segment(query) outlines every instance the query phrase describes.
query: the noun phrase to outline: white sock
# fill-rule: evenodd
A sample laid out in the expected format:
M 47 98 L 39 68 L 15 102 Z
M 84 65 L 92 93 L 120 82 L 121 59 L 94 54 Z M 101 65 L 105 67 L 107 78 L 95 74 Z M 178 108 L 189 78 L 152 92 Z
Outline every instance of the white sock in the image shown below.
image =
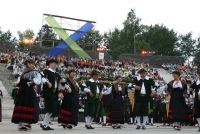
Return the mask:
M 122 125 L 120 124 L 116 124 L 117 127 Z
M 87 124 L 87 117 L 85 117 L 85 124 Z
M 90 116 L 87 116 L 87 124 L 86 122 L 87 126 L 91 126 L 90 122 L 91 118 Z
M 139 127 L 140 125 L 140 117 L 138 116 L 134 117 L 136 118 L 137 124 Z
M 51 115 L 50 115 L 46 125 L 46 127 L 48 127 L 50 122 L 51 122 L 52 118 L 51 119 Z
M 136 117 L 135 116 L 134 123 L 136 123 L 137 119 L 136 121 Z
M 131 116 L 130 121 L 130 123 L 133 123 L 133 118 Z
M 100 116 L 99 118 L 99 122 L 102 122 L 102 118 Z
M 91 118 L 90 121 L 90 127 L 92 123 L 94 119 L 94 118 Z
M 26 125 L 30 125 L 27 123 L 22 122 L 21 124 L 23 125 L 21 126 Z
M 147 122 L 145 123 L 149 123 L 149 118 L 147 116 Z
M 200 118 L 196 118 L 196 119 L 198 123 L 200 128 Z
M 107 124 L 106 123 L 106 116 L 103 116 L 103 123 Z
M 151 122 L 153 125 L 153 118 L 151 118 Z
M 46 112 L 45 117 L 42 124 L 43 126 L 48 127 L 49 125 L 50 120 L 51 122 L 51 117 L 52 113 L 47 113 Z
M 148 116 L 143 116 L 143 126 L 147 126 L 146 125 L 148 119 Z
M 22 128 L 22 123 L 20 122 L 19 121 L 18 128 Z

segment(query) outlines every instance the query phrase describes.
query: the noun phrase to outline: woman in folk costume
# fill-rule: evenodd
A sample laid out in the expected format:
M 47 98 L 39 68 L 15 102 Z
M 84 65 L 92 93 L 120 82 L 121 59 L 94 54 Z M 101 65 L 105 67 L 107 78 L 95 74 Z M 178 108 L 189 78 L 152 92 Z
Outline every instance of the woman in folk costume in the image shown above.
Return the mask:
M 171 93 L 170 106 L 168 116 L 171 122 L 174 123 L 174 129 L 177 130 L 181 130 L 181 127 L 180 122 L 185 122 L 189 121 L 189 116 L 188 109 L 183 96 L 183 92 L 186 92 L 187 90 L 187 85 L 180 80 L 180 72 L 178 71 L 173 71 L 172 73 L 174 80 L 170 81 L 167 86 L 168 91 Z
M 125 118 L 124 107 L 123 100 L 125 93 L 125 89 L 123 85 L 121 84 L 122 80 L 121 76 L 117 76 L 116 78 L 116 82 L 112 87 L 112 91 L 113 99 L 111 104 L 110 109 L 108 116 L 108 122 L 114 124 L 112 125 L 113 129 L 121 129 L 121 124 L 124 124 Z
M 3 94 L 1 90 L 0 91 L 0 123 L 2 120 L 2 104 L 1 99 L 3 98 Z
M 69 78 L 67 78 L 65 83 L 62 83 L 62 85 L 65 85 L 66 90 L 64 94 L 64 96 L 61 107 L 60 112 L 58 118 L 58 122 L 62 124 L 63 128 L 66 129 L 64 128 L 72 129 L 72 125 L 77 126 L 78 122 L 78 118 L 79 100 L 79 86 L 77 82 L 75 80 L 76 76 L 76 72 L 75 70 L 71 70 L 67 73 L 69 73 Z
M 105 86 L 104 84 L 104 88 L 101 93 L 99 99 L 100 97 L 100 99 L 102 103 L 102 111 L 103 121 L 102 126 L 106 126 L 106 124 L 108 113 L 110 109 L 110 107 L 112 100 L 112 93 L 111 95 L 112 90 L 112 86 L 110 83 Z
M 15 105 L 12 118 L 12 122 L 18 124 L 18 129 L 21 130 L 27 130 L 31 129 L 31 125 L 30 124 L 39 122 L 38 121 L 39 113 L 39 109 L 38 102 L 36 97 L 36 93 L 34 89 L 34 86 L 41 83 L 41 76 L 38 72 L 34 70 L 35 61 L 32 59 L 27 59 L 29 60 L 25 61 L 26 68 L 22 75 L 20 79 L 20 81 L 17 86 L 18 86 L 18 92 L 17 90 L 18 98 Z
M 190 91 L 195 90 L 195 96 L 194 107 L 195 109 L 194 116 L 196 119 L 199 125 L 199 130 L 198 130 L 200 133 L 200 71 L 197 72 L 197 77 L 198 77 L 197 81 L 194 82 L 190 87 Z

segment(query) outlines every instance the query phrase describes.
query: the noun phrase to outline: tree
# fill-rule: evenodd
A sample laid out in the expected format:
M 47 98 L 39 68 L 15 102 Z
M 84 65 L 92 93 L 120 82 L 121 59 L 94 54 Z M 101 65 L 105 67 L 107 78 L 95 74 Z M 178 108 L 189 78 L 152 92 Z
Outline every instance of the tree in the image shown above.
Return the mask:
M 195 48 L 196 44 L 195 45 L 196 41 L 193 39 L 192 38 L 192 33 L 190 32 L 184 35 L 179 35 L 179 40 L 177 45 L 177 49 L 183 58 L 186 60 L 194 56 L 195 54 L 195 50 L 196 52 Z
M 17 37 L 14 37 L 10 31 L 11 30 L 6 30 L 8 31 L 4 32 L 0 30 L 0 41 L 5 41 L 10 42 L 14 45 L 16 45 L 18 41 L 16 38 Z
M 90 33 L 87 33 L 77 41 L 77 45 L 78 44 L 85 50 L 92 50 L 96 49 L 96 47 L 100 46 L 102 42 L 103 37 L 98 30 L 91 30 Z
M 127 18 L 123 23 L 124 28 L 123 28 L 122 32 L 124 33 L 124 40 L 125 38 L 124 42 L 126 45 L 126 47 L 128 51 L 131 50 L 130 53 L 136 53 L 136 49 L 135 45 L 136 47 L 135 41 L 136 43 L 136 35 L 141 32 L 140 25 L 141 18 L 137 17 L 136 14 L 135 10 L 134 9 L 130 9 L 132 10 L 128 13 Z
M 200 66 L 200 36 L 199 36 L 196 41 L 196 43 L 194 55 L 194 61 L 193 59 L 194 64 L 198 66 L 199 68 Z
M 52 28 L 48 28 L 47 26 L 49 25 L 46 24 L 39 30 L 38 35 L 36 38 L 37 41 L 41 41 L 41 39 L 45 39 L 43 40 L 41 45 L 43 46 L 50 47 L 54 46 L 54 44 L 55 42 L 58 43 L 58 41 L 53 41 L 55 40 L 59 40 L 57 38 L 57 34 L 55 33 L 54 32 Z
M 172 56 L 179 55 L 175 48 L 176 44 L 177 40 L 178 42 L 177 34 L 173 29 L 169 30 L 166 26 L 162 25 L 155 24 L 157 25 L 153 26 L 150 26 L 147 32 L 143 33 L 146 34 L 142 37 L 148 38 L 146 40 L 146 42 L 150 44 L 150 47 L 151 51 L 154 51 L 156 55 L 165 55 Z
M 23 32 L 18 31 L 18 33 L 17 31 L 19 38 L 19 43 L 17 47 L 18 51 L 24 51 L 25 47 L 30 45 L 34 44 L 34 35 L 35 35 L 33 31 L 34 30 L 27 29 Z M 27 40 L 32 40 L 32 42 L 26 42 L 28 43 L 24 42 L 25 38 Z

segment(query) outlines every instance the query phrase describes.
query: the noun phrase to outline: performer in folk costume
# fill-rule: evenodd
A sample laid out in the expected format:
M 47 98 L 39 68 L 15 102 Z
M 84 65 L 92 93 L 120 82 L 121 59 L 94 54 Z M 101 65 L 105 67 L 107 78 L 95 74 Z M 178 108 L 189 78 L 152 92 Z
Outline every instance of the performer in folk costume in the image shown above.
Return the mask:
M 134 115 L 133 111 L 134 112 L 135 97 L 135 83 L 130 83 L 128 86 L 127 93 L 128 91 L 128 95 L 130 102 L 131 106 L 131 110 L 129 111 L 131 111 L 130 114 L 130 124 L 133 124 L 133 119 Z
M 1 90 L 0 91 L 0 123 L 2 120 L 2 104 L 1 99 L 3 98 L 3 94 Z
M 117 129 L 117 128 L 121 129 L 121 124 L 124 124 L 125 118 L 124 105 L 123 101 L 125 93 L 125 87 L 121 84 L 122 80 L 121 76 L 117 76 L 116 79 L 116 84 L 115 82 L 112 86 L 112 91 L 113 99 L 111 104 L 110 109 L 108 116 L 108 122 L 113 124 L 112 125 L 113 129 Z
M 107 86 L 104 85 L 104 90 L 102 90 L 102 91 L 99 98 L 100 98 L 100 99 L 102 103 L 102 111 L 103 121 L 102 126 L 106 126 L 107 119 L 109 110 L 110 110 L 110 107 L 112 99 L 112 93 L 111 95 L 112 90 L 112 86 L 111 84 L 107 84 Z
M 78 118 L 79 100 L 79 86 L 77 82 L 75 80 L 76 76 L 76 72 L 75 70 L 71 70 L 67 73 L 69 74 L 69 78 L 66 78 L 66 82 L 61 84 L 64 85 L 66 89 L 66 91 L 64 91 L 64 98 L 63 98 L 61 107 L 58 118 L 58 122 L 62 124 L 63 128 L 65 128 L 72 129 L 72 125 L 77 126 L 78 122 Z
M 144 69 L 140 69 L 138 73 L 141 75 L 134 80 L 135 86 L 135 102 L 134 113 L 136 117 L 137 125 L 136 129 L 140 129 L 140 119 L 143 115 L 143 122 L 142 129 L 145 130 L 146 128 L 146 123 L 148 119 L 148 107 L 150 103 L 151 97 L 152 96 L 155 94 L 155 91 L 152 91 L 152 87 L 156 86 L 155 85 L 155 83 L 152 78 L 147 77 L 147 71 Z
M 44 130 L 54 130 L 54 129 L 49 127 L 49 123 L 51 122 L 51 117 L 56 117 L 58 113 L 57 114 L 58 106 L 58 87 L 59 83 L 62 83 L 66 81 L 63 79 L 61 79 L 60 75 L 55 71 L 57 66 L 57 61 L 53 59 L 51 59 L 47 61 L 46 65 L 49 66 L 49 69 L 44 70 L 42 74 L 43 76 L 42 80 L 43 84 L 43 95 L 45 102 L 45 109 L 46 113 L 43 121 L 41 125 L 41 128 Z
M 170 106 L 168 116 L 170 120 L 170 122 L 174 123 L 174 129 L 176 130 L 180 130 L 181 128 L 180 122 L 188 122 L 189 120 L 189 116 L 188 109 L 183 96 L 183 93 L 187 91 L 187 85 L 180 80 L 180 72 L 178 71 L 173 71 L 172 73 L 174 80 L 170 81 L 167 85 L 167 88 L 171 95 L 170 104 Z
M 41 76 L 39 72 L 34 70 L 35 61 L 33 59 L 29 59 L 25 61 L 25 63 L 26 67 L 20 79 L 20 81 L 17 86 L 18 88 L 17 95 L 18 93 L 18 98 L 15 105 L 12 118 L 12 122 L 18 124 L 18 129 L 21 130 L 27 130 L 31 129 L 31 125 L 30 124 L 39 122 L 38 121 L 39 113 L 39 109 L 38 102 L 36 97 L 36 93 L 34 89 L 34 86 L 41 83 Z
M 94 129 L 91 125 L 98 112 L 99 108 L 99 102 L 100 104 L 99 97 L 100 93 L 103 88 L 103 84 L 102 84 L 98 81 L 99 73 L 101 72 L 94 70 L 93 70 L 91 74 L 92 78 L 87 81 L 83 85 L 87 87 L 88 88 L 84 88 L 84 92 L 88 93 L 87 94 L 87 97 L 85 111 L 85 115 L 87 116 L 87 120 L 86 127 L 88 129 Z
M 200 133 L 200 71 L 197 72 L 197 77 L 198 77 L 197 81 L 194 82 L 190 87 L 190 91 L 195 90 L 195 98 L 194 105 L 195 111 L 194 112 L 194 116 L 196 119 L 199 125 L 199 130 L 198 130 Z

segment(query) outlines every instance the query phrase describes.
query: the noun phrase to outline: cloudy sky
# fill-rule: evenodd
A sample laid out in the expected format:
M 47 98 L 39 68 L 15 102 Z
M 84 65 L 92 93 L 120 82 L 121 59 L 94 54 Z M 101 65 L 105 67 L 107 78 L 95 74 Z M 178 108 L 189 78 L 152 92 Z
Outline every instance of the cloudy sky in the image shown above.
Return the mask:
M 180 34 L 185 34 L 191 31 L 193 32 L 193 37 L 196 38 L 200 33 L 200 0 L 1 0 L 0 15 L 0 24 L 1 30 L 5 31 L 9 29 L 17 37 L 17 31 L 23 31 L 28 28 L 34 30 L 35 33 L 37 33 L 41 27 L 42 23 L 42 17 L 43 13 L 53 14 L 58 15 L 64 16 L 95 21 L 97 22 L 96 29 L 102 33 L 117 26 L 117 27 L 122 28 L 122 22 L 126 19 L 127 15 L 131 8 L 136 10 L 136 14 L 142 19 L 141 23 L 146 25 L 157 24 L 163 24 L 172 29 L 172 28 Z M 76 28 L 77 23 L 72 23 L 72 27 Z

